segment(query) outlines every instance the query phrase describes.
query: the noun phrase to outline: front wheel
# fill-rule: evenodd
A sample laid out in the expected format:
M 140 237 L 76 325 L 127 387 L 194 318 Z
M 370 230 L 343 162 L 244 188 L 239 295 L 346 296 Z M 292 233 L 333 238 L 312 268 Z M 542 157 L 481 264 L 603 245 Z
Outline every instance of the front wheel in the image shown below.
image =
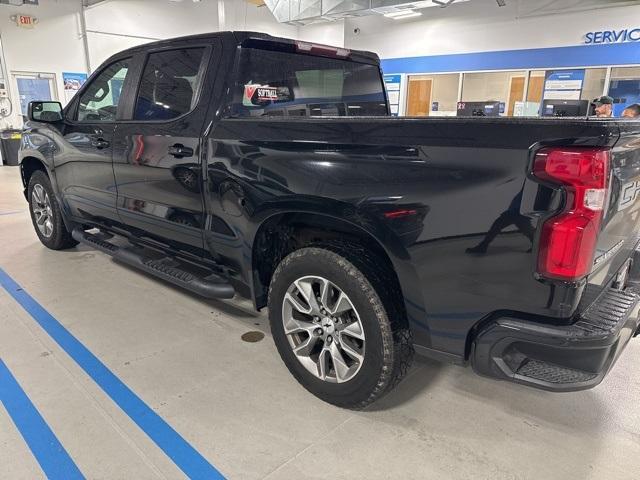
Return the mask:
M 367 271 L 366 265 L 356 266 L 344 256 L 328 249 L 312 247 L 294 251 L 279 264 L 273 276 L 269 293 L 269 316 L 273 337 L 282 359 L 295 378 L 310 392 L 329 403 L 348 408 L 363 408 L 391 390 L 407 372 L 413 353 L 410 334 L 403 322 L 389 318 L 389 313 L 397 311 L 389 305 L 390 300 L 379 294 L 384 288 L 371 272 L 367 276 L 363 271 Z
M 74 247 L 78 242 L 73 239 L 70 232 L 66 228 L 59 205 L 56 199 L 48 177 L 42 170 L 38 170 L 33 173 L 29 180 L 27 193 L 30 213 L 35 230 L 42 244 L 51 249 L 58 250 Z

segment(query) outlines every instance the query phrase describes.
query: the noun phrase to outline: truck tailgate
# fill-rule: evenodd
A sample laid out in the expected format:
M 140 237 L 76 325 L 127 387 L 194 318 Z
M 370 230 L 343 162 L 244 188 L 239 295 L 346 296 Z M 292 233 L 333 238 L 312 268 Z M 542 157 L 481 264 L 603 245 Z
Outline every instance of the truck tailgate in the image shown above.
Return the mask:
M 614 277 L 632 255 L 640 239 L 640 122 L 619 122 L 620 136 L 611 151 L 610 164 L 610 194 L 608 202 L 605 208 L 605 212 L 594 258 L 593 269 L 588 279 L 590 290 L 600 290 L 611 283 Z

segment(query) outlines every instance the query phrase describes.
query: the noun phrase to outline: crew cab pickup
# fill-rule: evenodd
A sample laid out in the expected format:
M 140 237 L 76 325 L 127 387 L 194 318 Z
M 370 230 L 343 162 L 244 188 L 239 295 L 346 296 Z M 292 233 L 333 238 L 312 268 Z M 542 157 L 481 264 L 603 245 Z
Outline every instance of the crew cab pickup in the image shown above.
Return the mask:
M 252 32 L 224 32 L 156 42 L 127 50 L 110 58 L 97 70 L 64 109 L 57 102 L 31 102 L 20 153 L 22 178 L 36 234 L 45 246 L 58 251 L 83 242 L 117 260 L 208 298 L 250 297 L 258 310 L 268 306 L 272 335 L 280 355 L 293 376 L 314 395 L 339 406 L 361 409 L 392 389 L 406 373 L 415 352 L 449 362 L 469 364 L 481 375 L 554 391 L 581 390 L 599 384 L 639 326 L 640 122 L 592 118 L 392 118 L 377 54 L 300 42 Z

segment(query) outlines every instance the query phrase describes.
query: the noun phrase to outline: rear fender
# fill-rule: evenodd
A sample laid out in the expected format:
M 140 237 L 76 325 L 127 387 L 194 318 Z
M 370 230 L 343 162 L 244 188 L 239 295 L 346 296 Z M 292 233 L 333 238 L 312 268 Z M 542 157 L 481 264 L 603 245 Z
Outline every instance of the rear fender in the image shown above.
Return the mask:
M 412 264 L 410 254 L 397 235 L 379 219 L 353 205 L 324 198 L 296 196 L 276 203 L 270 202 L 268 207 L 255 214 L 252 218 L 252 228 L 248 234 L 246 245 L 253 245 L 261 231 L 277 219 L 285 215 L 292 216 L 310 215 L 325 221 L 329 228 L 334 227 L 339 230 L 341 225 L 375 242 L 387 255 L 397 276 L 410 325 L 418 327 L 423 330 L 428 330 L 425 322 L 426 310 L 417 273 Z M 244 256 L 244 271 L 255 272 L 256 253 L 253 249 L 250 256 Z M 255 275 L 251 282 L 252 296 L 255 302 L 258 290 Z

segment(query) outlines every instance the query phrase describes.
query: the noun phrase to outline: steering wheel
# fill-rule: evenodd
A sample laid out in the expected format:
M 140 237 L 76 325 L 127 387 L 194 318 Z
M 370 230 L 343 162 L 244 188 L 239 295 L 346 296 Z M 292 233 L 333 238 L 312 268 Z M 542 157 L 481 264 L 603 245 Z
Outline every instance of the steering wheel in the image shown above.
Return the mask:
M 116 110 L 115 106 L 106 106 L 104 107 L 98 108 L 96 112 L 102 121 L 114 121 L 116 116 Z

